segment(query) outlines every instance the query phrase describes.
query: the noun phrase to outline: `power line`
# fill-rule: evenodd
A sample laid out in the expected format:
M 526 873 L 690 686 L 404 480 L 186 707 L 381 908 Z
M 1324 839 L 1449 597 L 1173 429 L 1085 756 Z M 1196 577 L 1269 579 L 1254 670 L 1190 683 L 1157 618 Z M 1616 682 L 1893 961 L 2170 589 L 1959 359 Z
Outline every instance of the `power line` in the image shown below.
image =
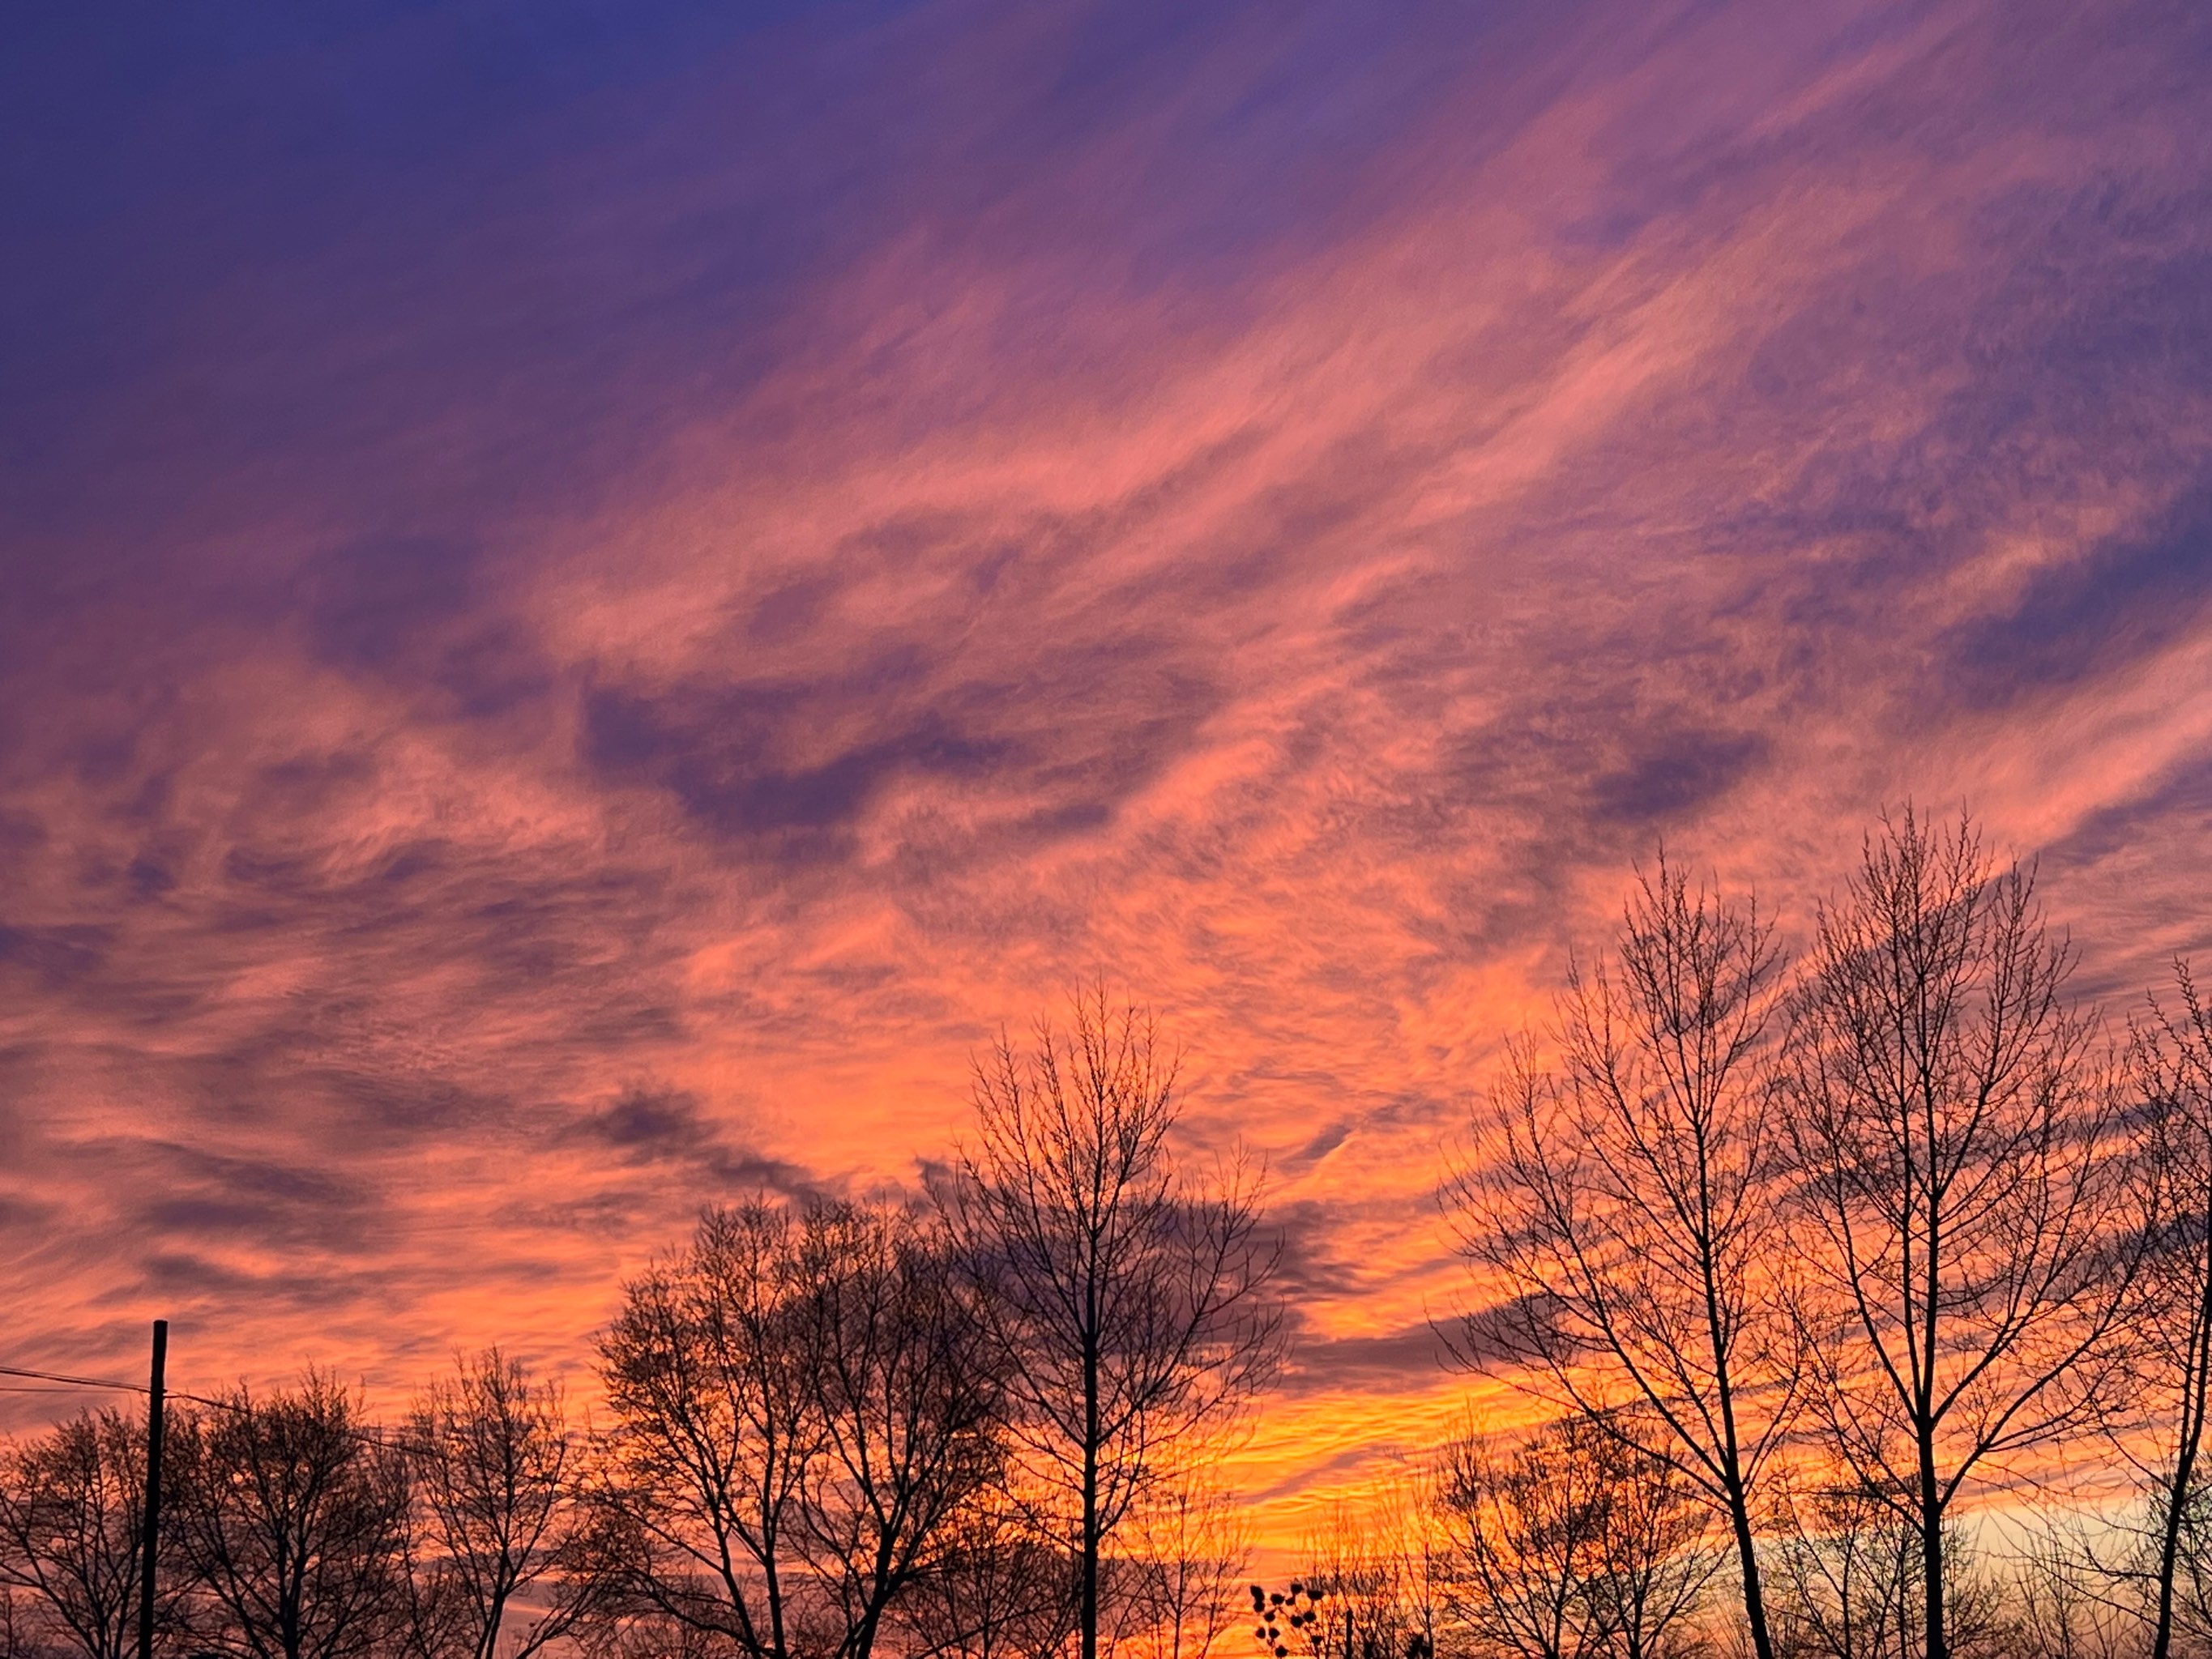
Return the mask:
M 141 1393 L 149 1392 L 147 1384 L 117 1382 L 0 1364 L 0 1376 L 18 1377 L 74 1387 Z
M 0 1383 L 0 1393 L 61 1394 L 74 1388 L 149 1395 L 149 1385 L 46 1371 L 30 1368 L 0 1365 L 0 1376 L 24 1378 L 54 1386 L 38 1388 L 11 1388 Z M 379 1425 L 337 1431 L 349 1437 L 379 1447 L 408 1450 L 422 1443 L 402 1431 L 396 1433 Z M 171 1389 L 165 1392 L 167 1399 L 246 1416 L 253 1411 L 252 1402 L 231 1399 L 210 1398 Z
M 27 1378 L 59 1386 L 37 1389 L 10 1389 L 0 1384 L 0 1392 L 23 1393 L 63 1393 L 70 1388 L 150 1395 L 149 1385 L 82 1376 L 0 1364 L 0 1376 Z M 206 1397 L 167 1389 L 167 1398 L 221 1411 L 246 1413 L 252 1410 L 252 1404 L 233 1400 Z M 343 1432 L 380 1444 L 391 1443 L 378 1431 L 370 1430 L 349 1430 Z
M 27 1378 L 61 1387 L 37 1389 L 11 1389 L 0 1388 L 1 1392 L 61 1392 L 70 1388 L 147 1395 L 151 1391 L 148 1384 L 87 1377 L 14 1366 L 0 1365 L 0 1376 Z M 167 1396 L 215 1409 L 238 1411 L 242 1409 L 236 1401 L 206 1398 L 171 1390 Z
M 0 1383 L 0 1394 L 60 1394 L 74 1389 L 149 1395 L 149 1385 L 42 1370 L 31 1368 L 0 1365 L 0 1377 L 21 1378 L 53 1386 L 40 1388 L 12 1388 Z M 425 1443 L 407 1431 L 374 1425 L 338 1431 L 349 1437 L 379 1447 L 407 1451 L 420 1449 Z M 211 1398 L 167 1389 L 167 1400 L 243 1415 L 252 1413 L 253 1403 L 233 1399 Z M 602 1436 L 580 1429 L 572 1431 L 580 1440 L 599 1440 Z

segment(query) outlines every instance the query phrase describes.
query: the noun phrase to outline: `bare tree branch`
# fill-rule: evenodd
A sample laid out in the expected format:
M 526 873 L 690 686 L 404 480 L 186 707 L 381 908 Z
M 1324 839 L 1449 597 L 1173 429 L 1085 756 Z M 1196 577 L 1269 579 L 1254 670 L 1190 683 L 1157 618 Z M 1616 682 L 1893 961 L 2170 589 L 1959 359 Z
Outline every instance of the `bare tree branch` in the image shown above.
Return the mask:
M 2071 950 L 2045 930 L 2028 869 L 1991 870 L 1970 823 L 1941 833 L 1906 812 L 1870 838 L 1843 900 L 1820 910 L 1814 947 L 1790 1034 L 1787 1097 L 1809 1281 L 1808 1328 L 1819 1336 L 1819 1423 L 1864 1494 L 1891 1505 L 1916 1534 L 1926 1659 L 1947 1659 L 1946 1523 L 1960 1495 L 2002 1470 L 2008 1458 L 2090 1429 L 2116 1397 L 2140 1231 L 2129 1227 L 2130 1180 L 2117 1094 L 2094 1019 L 2065 999 Z
M 1466 1254 L 1503 1296 L 1466 1323 L 1457 1346 L 1464 1359 L 1493 1367 L 1595 1425 L 1635 1432 L 1637 1453 L 1664 1461 L 1709 1504 L 1730 1532 L 1753 1653 L 1772 1659 L 1754 1534 L 1759 1484 L 1799 1413 L 1806 1371 L 1784 1244 L 1783 1139 L 1767 1062 L 1779 991 L 1773 933 L 1752 900 L 1738 904 L 1690 882 L 1663 855 L 1630 895 L 1612 952 L 1588 974 L 1577 969 L 1556 1009 L 1557 1067 L 1545 1068 L 1530 1042 L 1516 1044 L 1493 1097 L 1498 1119 L 1480 1139 L 1476 1165 L 1450 1178 L 1445 1192 Z
M 1060 1522 L 1078 1568 L 1081 1659 L 1097 1659 L 1103 1547 L 1136 1503 L 1172 1469 L 1176 1444 L 1199 1426 L 1233 1409 L 1264 1383 L 1279 1356 L 1283 1322 L 1266 1292 L 1276 1258 L 1259 1240 L 1259 1181 L 1233 1163 L 1204 1186 L 1179 1179 L 1168 1141 L 1177 1118 L 1176 1067 L 1149 1014 L 1133 1006 L 1115 1010 L 1098 989 L 1078 995 L 1066 1030 L 1041 1019 L 1027 1054 L 1003 1040 L 975 1074 L 976 1139 L 939 1200 L 977 1279 L 1018 1408 L 1010 1419 L 1033 1483 L 1065 1504 L 1039 1518 Z

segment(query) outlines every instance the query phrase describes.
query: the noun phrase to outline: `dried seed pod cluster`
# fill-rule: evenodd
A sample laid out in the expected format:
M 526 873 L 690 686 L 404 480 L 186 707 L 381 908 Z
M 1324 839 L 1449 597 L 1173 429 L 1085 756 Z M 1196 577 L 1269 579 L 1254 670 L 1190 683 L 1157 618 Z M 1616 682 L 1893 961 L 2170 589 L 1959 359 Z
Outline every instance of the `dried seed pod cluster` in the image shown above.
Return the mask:
M 1327 1590 L 1301 1580 L 1293 1580 L 1286 1591 L 1268 1592 L 1259 1583 L 1249 1587 L 1255 1616 L 1255 1638 L 1262 1650 L 1274 1659 L 1288 1659 L 1292 1637 L 1319 1627 Z M 1317 1640 L 1308 1637 L 1308 1645 L 1318 1648 Z

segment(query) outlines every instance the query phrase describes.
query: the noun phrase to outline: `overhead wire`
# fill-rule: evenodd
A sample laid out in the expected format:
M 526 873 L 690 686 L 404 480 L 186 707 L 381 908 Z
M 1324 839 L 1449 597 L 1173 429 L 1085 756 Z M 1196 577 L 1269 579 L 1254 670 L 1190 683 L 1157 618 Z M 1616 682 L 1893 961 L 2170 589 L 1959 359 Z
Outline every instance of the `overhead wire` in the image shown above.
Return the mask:
M 43 1388 L 11 1388 L 0 1383 L 0 1393 L 62 1393 L 76 1389 L 151 1395 L 149 1384 L 88 1377 L 17 1366 L 0 1365 L 0 1377 L 15 1377 L 56 1386 Z M 404 1449 L 422 1443 L 415 1436 L 376 1426 L 343 1430 L 349 1437 L 380 1447 Z M 243 1413 L 252 1410 L 251 1403 L 234 1399 L 209 1398 L 172 1389 L 164 1389 L 167 1401 L 195 1405 L 215 1410 Z M 598 1439 L 588 1429 L 575 1431 L 580 1440 Z
M 150 1395 L 151 1385 L 76 1376 L 23 1367 L 0 1365 L 0 1376 L 24 1378 L 57 1386 L 44 1388 L 10 1388 L 0 1384 L 0 1393 L 62 1393 L 75 1388 Z M 173 1402 L 184 1402 L 212 1409 L 244 1413 L 251 1409 L 250 1405 L 234 1400 L 209 1398 L 174 1389 L 164 1389 L 165 1400 Z M 379 1429 L 349 1429 L 343 1431 L 357 1439 L 384 1447 L 394 1442 Z
M 149 1385 L 87 1377 L 21 1367 L 0 1365 L 0 1376 L 18 1377 L 74 1387 L 143 1393 L 149 1392 Z

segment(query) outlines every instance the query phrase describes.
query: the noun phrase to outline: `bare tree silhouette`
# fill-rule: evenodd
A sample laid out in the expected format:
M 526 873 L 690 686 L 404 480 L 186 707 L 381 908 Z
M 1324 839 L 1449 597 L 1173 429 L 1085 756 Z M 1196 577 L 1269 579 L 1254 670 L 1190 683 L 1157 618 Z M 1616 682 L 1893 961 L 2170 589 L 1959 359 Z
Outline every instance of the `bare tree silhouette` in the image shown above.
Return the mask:
M 793 1211 L 758 1202 L 708 1212 L 692 1245 L 638 1279 L 602 1346 L 602 1376 L 616 1420 L 609 1474 L 598 1493 L 599 1538 L 615 1622 L 775 1659 L 798 1653 L 866 1659 L 898 1598 L 940 1565 L 963 1510 L 996 1475 L 999 1382 L 973 1302 L 936 1247 L 903 1212 L 820 1203 Z
M 1808 1237 L 1800 1254 L 1818 1300 L 1819 1421 L 1861 1491 L 1891 1506 L 1916 1535 L 1925 1659 L 1948 1659 L 1946 1549 L 1954 1504 L 2010 1455 L 2079 1433 L 2116 1399 L 2121 1328 L 2136 1256 L 2128 1229 L 2129 1164 L 2113 1145 L 2121 1125 L 2094 1020 L 2065 999 L 2071 949 L 2045 929 L 2030 870 L 1991 867 L 1970 823 L 1941 833 L 1906 811 L 1871 836 L 1842 900 L 1824 908 L 1790 1036 L 1787 1107 Z
M 2177 1006 L 2170 1010 L 2153 997 L 2144 1015 L 2132 1022 L 2129 1053 L 2131 1092 L 2143 1114 L 2147 1152 L 2142 1218 L 2149 1243 L 2136 1330 L 2142 1382 L 2154 1427 L 2146 1449 L 2132 1435 L 2116 1437 L 2115 1447 L 2139 1472 L 2148 1498 L 2148 1557 L 2134 1570 L 2148 1580 L 2152 1659 L 2168 1659 L 2179 1628 L 2203 1642 L 2212 1635 L 2212 1498 L 2203 1462 L 2208 1419 L 2212 1419 L 2212 1012 L 2201 1000 L 2187 963 L 2174 963 Z
M 1573 1414 L 1507 1448 L 1470 1429 L 1446 1449 L 1439 1498 L 1456 1547 L 1454 1623 L 1477 1655 L 1524 1659 L 1661 1659 L 1682 1632 L 1713 1571 L 1714 1558 L 1705 1546 L 1711 1515 L 1673 1464 L 1636 1450 L 1636 1437 Z
M 1077 996 L 1065 1030 L 1041 1018 L 1026 1054 L 1003 1040 L 975 1075 L 976 1139 L 939 1194 L 944 1212 L 986 1295 L 982 1301 L 1008 1369 L 1012 1430 L 1035 1481 L 1066 1502 L 1066 1541 L 1078 1569 L 1078 1626 L 1082 1659 L 1097 1659 L 1103 1547 L 1135 1503 L 1172 1469 L 1176 1444 L 1249 1397 L 1271 1373 L 1280 1352 L 1282 1319 L 1266 1293 L 1276 1258 L 1260 1239 L 1259 1182 L 1235 1164 L 1203 1185 L 1180 1178 L 1168 1141 L 1177 1118 L 1176 1068 L 1150 1014 L 1133 1006 L 1114 1009 L 1097 989 Z
M 10 1451 L 0 1470 L 0 1585 L 20 1593 L 13 1598 L 19 1645 L 81 1653 L 88 1659 L 128 1659 L 135 1652 L 143 1544 L 142 1530 L 146 1439 L 143 1424 L 112 1409 L 78 1415 Z M 163 1585 L 160 1626 L 166 1632 L 177 1597 L 173 1583 Z
M 1005 1455 L 1000 1437 L 1002 1385 L 979 1309 L 952 1272 L 942 1241 L 902 1211 L 837 1205 L 813 1211 L 804 1231 L 804 1344 L 820 1423 L 820 1452 L 806 1471 L 803 1554 L 838 1608 L 836 1654 L 866 1659 L 892 1604 L 921 1578 L 941 1566 L 955 1523 L 998 1480 Z
M 1557 1067 L 1542 1066 L 1531 1043 L 1516 1046 L 1497 1091 L 1500 1122 L 1480 1141 L 1476 1164 L 1446 1183 L 1465 1254 L 1493 1278 L 1502 1299 L 1468 1321 L 1458 1347 L 1595 1424 L 1635 1431 L 1638 1453 L 1666 1461 L 1710 1503 L 1731 1535 L 1749 1637 L 1757 1659 L 1772 1659 L 1755 1534 L 1759 1486 L 1800 1408 L 1806 1361 L 1790 1308 L 1783 1182 L 1785 1142 L 1766 1066 L 1780 988 L 1772 931 L 1752 900 L 1736 903 L 1690 882 L 1663 854 L 1630 894 L 1612 951 L 1588 973 L 1575 971 L 1556 1010 Z
M 1437 1468 L 1419 1468 L 1391 1480 L 1372 1503 L 1336 1504 L 1324 1526 L 1307 1540 L 1304 1586 L 1322 1588 L 1330 1604 L 1327 1621 L 1338 1650 L 1354 1659 L 1434 1659 L 1443 1637 L 1456 1584 L 1454 1548 L 1439 1499 L 1446 1486 Z
M 1075 1577 L 1067 1551 L 1033 1526 L 1034 1507 L 994 1491 L 966 1507 L 948 1529 L 932 1567 L 894 1608 L 905 1650 L 921 1659 L 1040 1659 L 1060 1653 L 1075 1626 Z
M 409 1414 L 407 1444 L 416 1512 L 416 1644 L 434 1659 L 526 1659 L 570 1632 L 591 1609 L 592 1578 L 582 1568 L 577 1498 L 583 1463 L 583 1445 L 569 1426 L 558 1386 L 534 1382 L 523 1364 L 495 1349 L 459 1361 L 453 1376 L 431 1383 Z M 520 1615 L 519 1605 L 534 1599 L 544 1604 Z
M 191 1638 L 201 1649 L 248 1659 L 370 1659 L 398 1650 L 404 1639 L 409 1589 L 405 1558 L 409 1497 L 402 1455 L 372 1433 L 357 1397 L 324 1375 L 311 1371 L 298 1388 L 261 1396 L 241 1386 L 218 1398 L 214 1408 L 171 1422 L 173 1468 L 176 1469 L 173 1536 L 194 1586 L 185 1612 Z
M 1207 1659 L 1222 1634 L 1239 1617 L 1236 1603 L 1250 1549 L 1248 1531 L 1227 1495 L 1204 1484 L 1195 1470 L 1158 1488 L 1136 1508 L 1124 1532 L 1122 1561 L 1128 1625 L 1135 1629 L 1116 1643 L 1158 1659 Z

